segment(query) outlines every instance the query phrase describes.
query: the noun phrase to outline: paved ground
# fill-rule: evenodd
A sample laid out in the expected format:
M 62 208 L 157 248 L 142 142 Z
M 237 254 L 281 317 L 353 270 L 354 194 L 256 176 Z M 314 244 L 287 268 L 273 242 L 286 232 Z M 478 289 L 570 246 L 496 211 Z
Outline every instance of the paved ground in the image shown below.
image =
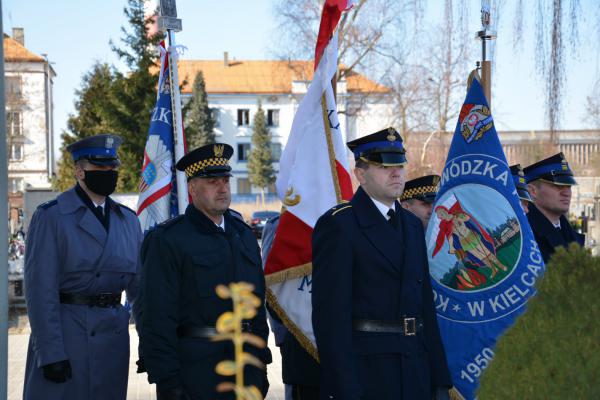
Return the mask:
M 25 367 L 27 348 L 29 337 L 28 330 L 26 327 L 21 334 L 10 334 L 8 346 L 9 357 L 8 372 L 8 400 L 22 400 L 23 379 Z M 146 374 L 135 374 L 136 366 L 138 339 L 135 329 L 131 328 L 130 331 L 131 341 L 130 345 L 131 351 L 129 382 L 127 400 L 156 400 L 154 385 L 147 383 Z M 281 380 L 281 366 L 279 350 L 274 346 L 272 334 L 270 336 L 269 345 L 272 351 L 274 362 L 269 365 L 268 372 L 270 384 L 270 390 L 265 400 L 284 400 L 284 389 Z

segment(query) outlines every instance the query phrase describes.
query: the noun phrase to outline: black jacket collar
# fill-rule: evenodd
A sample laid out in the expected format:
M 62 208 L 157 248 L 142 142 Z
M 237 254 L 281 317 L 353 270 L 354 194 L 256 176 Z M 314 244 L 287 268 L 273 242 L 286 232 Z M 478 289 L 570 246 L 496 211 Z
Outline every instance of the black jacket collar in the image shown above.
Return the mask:
M 381 213 L 368 194 L 364 191 L 363 187 L 359 187 L 356 192 L 351 201 L 351 203 L 355 209 L 359 211 L 356 214 L 360 227 L 368 227 L 373 225 L 382 223 L 387 221 L 385 217 Z M 396 200 L 394 204 L 395 211 L 400 219 L 401 208 Z
M 224 231 L 218 226 L 201 211 L 196 208 L 193 204 L 189 204 L 186 209 L 185 215 L 194 225 L 198 227 L 202 230 L 207 232 L 216 233 L 221 233 Z M 231 217 L 229 210 L 227 210 L 223 215 L 225 222 L 225 231 L 229 233 L 234 229 L 234 218 Z

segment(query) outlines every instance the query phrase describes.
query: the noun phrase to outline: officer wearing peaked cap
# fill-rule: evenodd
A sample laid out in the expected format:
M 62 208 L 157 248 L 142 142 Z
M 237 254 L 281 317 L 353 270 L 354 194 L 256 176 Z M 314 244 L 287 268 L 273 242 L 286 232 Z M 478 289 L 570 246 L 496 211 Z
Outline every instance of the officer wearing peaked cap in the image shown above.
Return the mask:
M 117 186 L 119 160 L 116 151 L 122 140 L 117 135 L 107 134 L 85 138 L 67 146 L 75 164 L 76 186 L 37 208 L 33 216 L 27 237 L 25 272 L 26 299 L 31 330 L 24 383 L 24 399 L 99 399 L 126 399 L 129 362 L 129 312 L 120 304 L 122 291 L 126 290 L 129 301 L 134 303 L 137 290 L 138 255 L 142 239 L 142 232 L 135 213 L 108 197 Z
M 215 291 L 216 285 L 242 281 L 254 284 L 256 295 L 263 301 L 257 315 L 243 324 L 243 330 L 254 334 L 267 341 L 268 329 L 264 305 L 265 287 L 258 244 L 251 230 L 244 222 L 240 214 L 228 208 L 231 200 L 229 179 L 231 175 L 229 161 L 234 151 L 228 144 L 215 143 L 195 149 L 180 159 L 175 168 L 185 172 L 192 202 L 182 215 L 163 223 L 147 235 L 141 250 L 142 267 L 139 333 L 141 348 L 150 383 L 156 383 L 157 400 L 204 399 L 234 399 L 232 392 L 217 393 L 217 385 L 233 378 L 216 375 L 215 368 L 218 362 L 234 357 L 233 345 L 228 341 L 212 341 L 217 319 L 222 313 L 233 310 L 231 301 L 219 298 Z M 257 386 L 265 395 L 268 388 L 266 369 L 249 366 L 244 369 L 246 386 Z M 266 365 L 271 359 L 269 349 L 245 348 Z
M 576 184 L 573 174 L 563 153 L 562 152 L 524 168 L 525 177 L 533 202 L 529 207 L 528 219 L 545 262 L 548 262 L 556 247 L 565 246 L 573 242 L 584 245 L 584 235 L 577 233 L 570 225 L 565 215 L 569 210 L 572 193 L 571 186 Z
M 510 166 L 510 170 L 520 203 L 526 215 L 529 211 L 529 205 L 533 202 L 531 198 L 524 174 L 523 169 L 519 163 L 514 165 Z
M 425 231 L 429 222 L 432 211 L 432 207 L 439 189 L 440 175 L 427 175 L 406 182 L 400 201 L 403 208 L 404 208 L 416 215 L 422 222 Z
M 319 218 L 314 229 L 312 240 L 313 262 L 312 297 L 312 320 L 321 366 L 321 399 L 366 400 L 386 400 L 448 398 L 448 390 L 452 385 L 438 328 L 429 275 L 422 222 L 411 213 L 403 209 L 397 202 L 404 188 L 406 158 L 402 138 L 392 127 L 347 143 L 356 160 L 355 176 L 361 185 L 349 203 L 336 206 Z

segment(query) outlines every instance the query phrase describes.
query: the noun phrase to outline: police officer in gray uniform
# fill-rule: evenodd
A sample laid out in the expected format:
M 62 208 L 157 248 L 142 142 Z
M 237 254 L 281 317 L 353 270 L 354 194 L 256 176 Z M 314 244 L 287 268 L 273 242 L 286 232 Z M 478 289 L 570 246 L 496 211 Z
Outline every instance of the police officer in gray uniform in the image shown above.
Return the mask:
M 24 387 L 24 400 L 81 399 L 126 399 L 129 359 L 129 312 L 120 304 L 121 294 L 125 289 L 129 301 L 133 303 L 136 292 L 136 274 L 139 268 L 139 249 L 143 238 L 139 222 L 134 212 L 108 197 L 116 188 L 119 162 L 116 149 L 122 141 L 118 136 L 107 134 L 85 138 L 68 146 L 75 163 L 76 186 L 37 208 L 32 218 L 28 234 L 25 267 L 26 296 L 31 332 L 27 357 Z

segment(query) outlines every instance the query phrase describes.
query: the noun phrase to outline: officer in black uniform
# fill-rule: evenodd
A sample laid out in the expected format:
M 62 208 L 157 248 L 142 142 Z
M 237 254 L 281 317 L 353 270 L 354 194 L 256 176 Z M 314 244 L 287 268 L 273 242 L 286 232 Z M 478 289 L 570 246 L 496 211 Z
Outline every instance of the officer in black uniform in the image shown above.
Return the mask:
M 428 175 L 407 181 L 405 185 L 404 190 L 400 198 L 401 206 L 411 212 L 421 220 L 424 230 L 426 230 L 431 216 L 433 203 L 439 189 L 440 175 Z
M 583 247 L 585 236 L 576 232 L 570 225 L 565 215 L 569 210 L 572 193 L 571 186 L 576 184 L 573 174 L 563 153 L 562 152 L 524 168 L 525 177 L 533 202 L 529 207 L 529 212 L 527 216 L 545 263 L 548 262 L 556 247 L 565 246 L 575 241 Z
M 514 182 L 521 205 L 526 215 L 529 211 L 529 205 L 533 202 L 531 198 L 524 174 L 523 169 L 520 164 L 515 164 L 510 167 L 511 174 Z
M 255 317 L 243 323 L 243 330 L 259 336 L 267 342 L 268 330 L 264 305 L 265 285 L 261 264 L 260 251 L 255 237 L 239 213 L 229 209 L 231 198 L 229 181 L 231 168 L 228 163 L 233 151 L 232 146 L 217 143 L 201 147 L 187 154 L 176 165 L 177 169 L 185 172 L 192 201 L 185 213 L 162 224 L 149 233 L 142 246 L 142 263 L 140 323 L 139 327 L 141 348 L 150 383 L 157 383 L 157 400 L 191 399 L 196 400 L 235 399 L 233 392 L 218 393 L 215 388 L 220 382 L 233 380 L 216 374 L 215 367 L 220 360 L 233 359 L 233 344 L 229 341 L 210 341 L 216 333 L 214 324 L 221 314 L 232 309 L 232 301 L 219 298 L 215 291 L 216 285 L 244 281 L 254 285 L 256 294 L 263 301 Z M 253 366 L 246 366 L 244 385 L 258 387 L 265 395 L 268 387 L 266 371 Z M 266 364 L 272 361 L 268 348 L 260 349 L 249 346 L 245 349 Z
M 411 213 L 403 209 L 397 202 L 404 188 L 406 159 L 401 137 L 392 127 L 347 143 L 355 155 L 356 165 L 355 174 L 360 186 L 350 202 L 341 204 L 328 211 L 318 220 L 313 233 L 312 321 L 321 363 L 320 399 L 367 400 L 402 400 L 448 398 L 448 390 L 452 384 L 438 328 L 429 273 L 422 222 Z

